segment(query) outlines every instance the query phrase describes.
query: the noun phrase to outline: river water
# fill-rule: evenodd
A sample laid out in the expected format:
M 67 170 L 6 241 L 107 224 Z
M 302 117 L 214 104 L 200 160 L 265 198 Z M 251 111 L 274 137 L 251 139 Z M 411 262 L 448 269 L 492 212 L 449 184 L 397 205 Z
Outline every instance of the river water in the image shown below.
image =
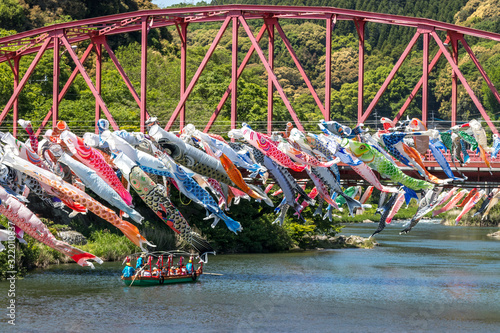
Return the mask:
M 197 284 L 170 285 L 147 287 L 124 287 L 118 276 L 122 268 L 121 263 L 105 263 L 91 270 L 72 264 L 54 266 L 45 271 L 36 271 L 16 283 L 16 330 L 24 332 L 195 332 L 261 332 L 265 331 L 280 332 L 393 332 L 460 331 L 491 332 L 500 331 L 500 242 L 485 236 L 498 228 L 450 227 L 429 223 L 420 223 L 409 235 L 399 236 L 403 224 L 393 223 L 375 238 L 381 246 L 371 249 L 352 249 L 311 251 L 296 253 L 231 255 L 211 256 L 204 270 L 222 275 L 203 275 Z M 376 224 L 353 224 L 345 227 L 342 233 L 369 236 L 376 228 Z M 0 284 L 0 303 L 4 309 L 0 319 L 0 332 L 11 326 L 7 324 L 7 282 Z

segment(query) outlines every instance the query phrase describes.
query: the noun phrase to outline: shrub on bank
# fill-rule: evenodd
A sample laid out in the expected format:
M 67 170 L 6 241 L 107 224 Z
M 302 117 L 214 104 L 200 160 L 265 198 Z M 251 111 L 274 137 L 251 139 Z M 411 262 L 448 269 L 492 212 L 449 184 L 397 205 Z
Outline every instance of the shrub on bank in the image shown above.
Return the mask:
M 302 249 L 306 249 L 311 247 L 310 240 L 312 235 L 313 235 L 316 228 L 315 225 L 300 224 L 294 222 L 290 222 L 283 225 L 286 231 L 287 230 L 288 234 L 293 241 L 295 245 Z M 308 235 L 310 237 L 304 237 Z
M 78 247 L 84 251 L 89 252 L 97 256 L 106 261 L 123 260 L 128 255 L 139 251 L 138 247 L 131 242 L 127 237 L 111 233 L 107 230 L 99 230 L 92 233 L 88 243 Z

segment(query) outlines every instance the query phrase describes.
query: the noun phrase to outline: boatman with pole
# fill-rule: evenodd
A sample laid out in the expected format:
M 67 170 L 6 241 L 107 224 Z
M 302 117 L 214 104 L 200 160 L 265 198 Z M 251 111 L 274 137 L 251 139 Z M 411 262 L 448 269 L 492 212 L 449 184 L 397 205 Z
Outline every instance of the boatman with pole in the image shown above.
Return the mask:
M 135 269 L 131 266 L 130 262 L 127 262 L 125 267 L 122 272 L 124 278 L 125 277 L 132 277 L 134 275 L 135 271 Z

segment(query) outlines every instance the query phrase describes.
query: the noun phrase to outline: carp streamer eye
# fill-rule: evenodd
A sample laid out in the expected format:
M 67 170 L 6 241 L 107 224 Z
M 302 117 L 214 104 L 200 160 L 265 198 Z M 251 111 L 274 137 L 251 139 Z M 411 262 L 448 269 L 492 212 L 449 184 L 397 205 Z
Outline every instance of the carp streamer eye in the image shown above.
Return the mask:
M 361 145 L 359 148 L 359 149 L 364 150 L 366 149 L 366 146 L 365 145 Z

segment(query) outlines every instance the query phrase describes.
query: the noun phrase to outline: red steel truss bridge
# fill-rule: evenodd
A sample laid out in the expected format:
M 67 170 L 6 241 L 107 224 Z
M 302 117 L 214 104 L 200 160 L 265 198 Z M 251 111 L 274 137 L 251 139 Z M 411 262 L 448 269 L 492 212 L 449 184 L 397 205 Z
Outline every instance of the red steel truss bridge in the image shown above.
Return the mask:
M 18 98 L 45 52 L 53 52 L 53 79 L 52 106 L 37 131 L 37 136 L 50 121 L 54 127 L 58 117 L 58 107 L 77 75 L 81 75 L 95 98 L 95 121 L 99 120 L 102 112 L 116 131 L 119 127 L 101 95 L 104 49 L 123 79 L 140 110 L 140 130 L 145 131 L 145 122 L 149 116 L 147 108 L 147 37 L 150 30 L 162 27 L 175 27 L 180 39 L 180 98 L 166 125 L 167 130 L 172 128 L 174 122 L 179 121 L 181 130 L 185 123 L 186 102 L 224 33 L 232 33 L 232 60 L 231 82 L 206 125 L 204 132 L 209 131 L 226 101 L 231 98 L 231 128 L 236 128 L 237 114 L 238 79 L 253 54 L 257 54 L 268 75 L 268 100 L 267 129 L 270 134 L 273 128 L 273 96 L 274 90 L 278 93 L 297 127 L 302 130 L 302 124 L 274 73 L 274 48 L 275 38 L 281 38 L 324 119 L 330 120 L 331 102 L 331 74 L 333 70 L 331 60 L 332 36 L 337 21 L 351 21 L 355 26 L 359 39 L 358 84 L 358 124 L 366 121 L 415 44 L 421 37 L 423 47 L 422 76 L 394 119 L 399 120 L 420 89 L 422 90 L 422 121 L 427 124 L 428 110 L 428 75 L 439 61 L 447 61 L 453 70 L 449 78 L 452 86 L 451 109 L 451 125 L 456 125 L 458 83 L 462 85 L 493 133 L 499 133 L 458 66 L 458 45 L 462 46 L 500 104 L 500 95 L 465 39 L 469 36 L 500 42 L 500 34 L 488 32 L 427 19 L 326 7 L 266 6 L 246 5 L 215 6 L 163 9 L 138 11 L 57 24 L 5 37 L 0 39 L 0 62 L 7 62 L 12 69 L 13 87 L 12 94 L 0 115 L 0 124 L 4 122 L 8 112 L 12 112 L 13 134 L 17 136 L 17 123 L 19 111 Z M 364 83 L 364 62 L 365 26 L 367 22 L 374 24 L 398 25 L 413 28 L 414 34 L 383 84 L 365 110 Z M 281 26 L 280 22 L 291 19 L 325 21 L 326 30 L 325 43 L 326 53 L 324 99 L 320 99 L 308 76 Z M 108 43 L 108 36 L 132 32 L 141 32 L 141 74 L 140 87 L 134 87 Z M 187 82 L 186 67 L 188 52 L 187 36 L 190 23 L 200 23 L 221 22 L 220 27 L 193 77 Z M 491 178 L 483 162 L 471 152 L 472 161 L 468 166 L 470 178 L 484 181 Z M 60 88 L 60 57 L 63 52 L 67 52 L 74 62 L 75 68 L 62 88 Z M 238 33 L 242 28 L 252 44 L 241 62 L 238 61 Z M 95 77 L 91 78 L 83 65 L 93 51 L 96 55 Z M 32 60 L 25 74 L 19 72 L 19 63 L 21 58 L 29 55 Z M 430 39 L 438 45 L 438 51 L 430 61 L 429 49 Z M 84 41 L 89 45 L 79 58 L 74 48 Z M 266 33 L 269 38 L 266 53 L 258 43 Z M 248 21 L 257 22 L 262 25 L 255 35 L 249 26 Z M 429 155 L 425 162 L 428 167 L 439 168 Z M 500 163 L 492 160 L 493 171 L 500 171 Z M 446 38 L 442 39 L 437 32 L 445 32 Z

